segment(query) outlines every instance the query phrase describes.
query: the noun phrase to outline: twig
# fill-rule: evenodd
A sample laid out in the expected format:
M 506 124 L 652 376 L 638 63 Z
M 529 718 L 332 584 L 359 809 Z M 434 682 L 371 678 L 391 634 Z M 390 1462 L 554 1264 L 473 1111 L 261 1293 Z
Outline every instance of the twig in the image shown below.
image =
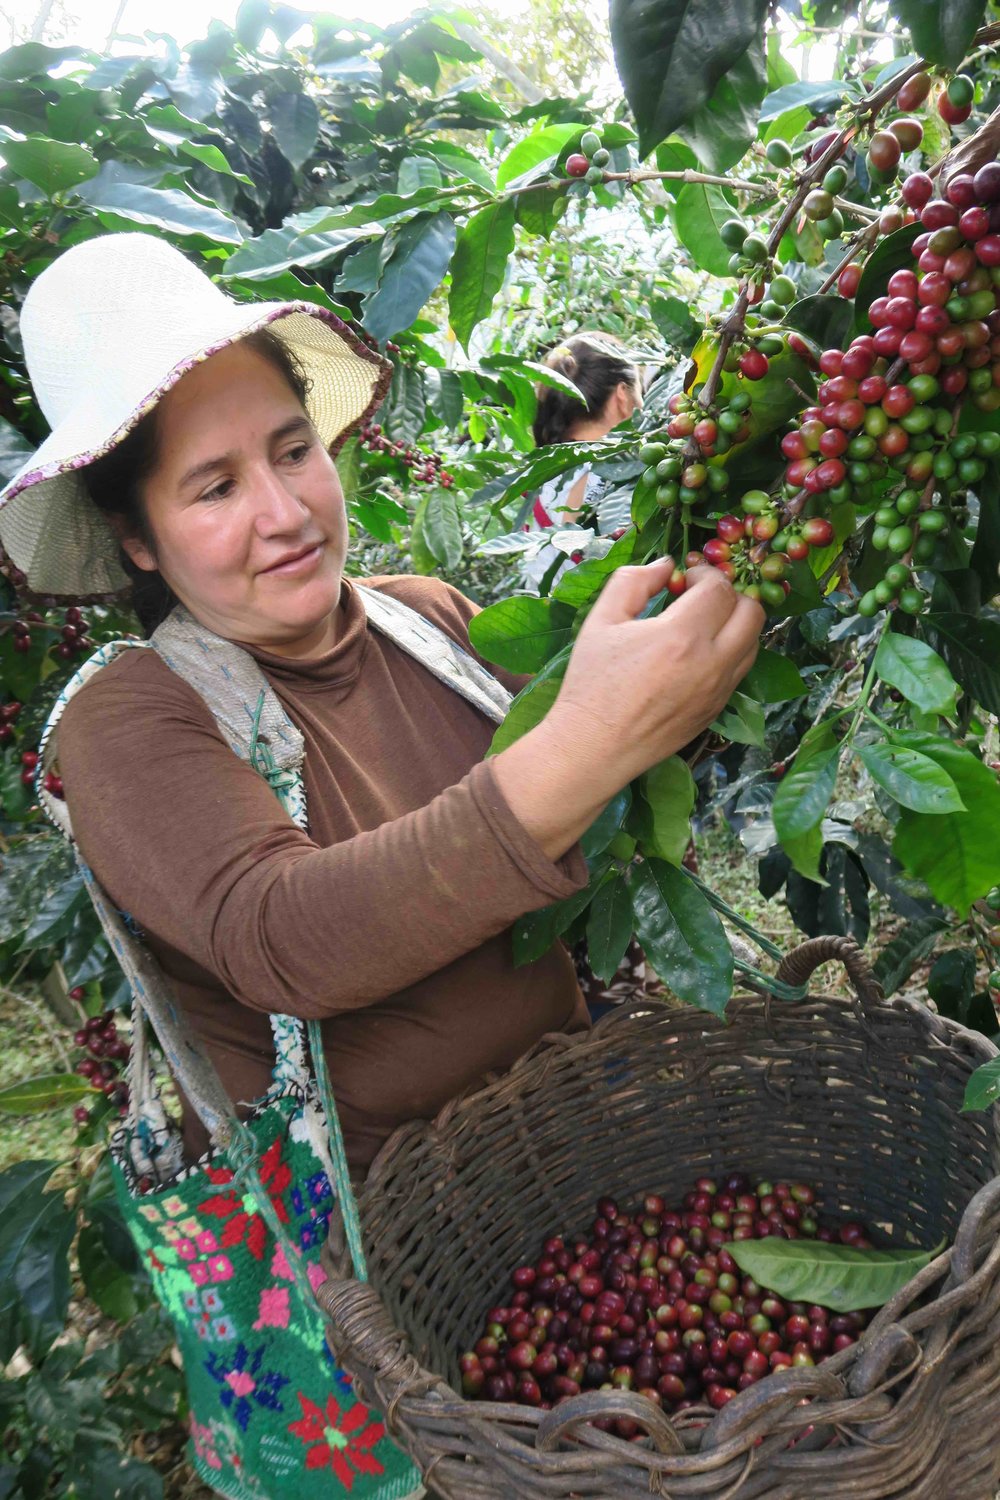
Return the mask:
M 661 171 L 635 169 L 620 173 L 604 172 L 603 182 L 617 181 L 632 185 L 647 181 L 677 180 L 686 183 L 698 183 L 723 186 L 734 190 L 775 197 L 774 185 L 755 183 L 730 177 L 719 176 L 688 169 Z

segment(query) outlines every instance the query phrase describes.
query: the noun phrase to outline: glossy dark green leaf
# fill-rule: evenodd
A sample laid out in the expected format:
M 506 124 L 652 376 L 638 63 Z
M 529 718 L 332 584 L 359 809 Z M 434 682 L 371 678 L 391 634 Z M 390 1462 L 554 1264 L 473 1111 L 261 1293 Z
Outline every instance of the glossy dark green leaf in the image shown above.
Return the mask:
M 128 1274 L 108 1252 L 100 1225 L 90 1223 L 83 1226 L 77 1244 L 77 1254 L 81 1275 L 89 1295 L 106 1315 L 120 1323 L 128 1322 L 139 1310 L 133 1277 Z
M 604 852 L 617 832 L 622 829 L 632 804 L 632 792 L 630 786 L 626 786 L 614 797 L 586 832 L 581 836 L 580 843 L 583 854 L 589 860 Z
M 806 733 L 796 759 L 779 784 L 772 807 L 772 815 L 778 838 L 800 873 L 809 879 L 820 879 L 818 864 L 822 846 L 821 823 L 835 786 L 839 759 L 839 747 L 828 725 L 818 725 Z
M 410 325 L 443 278 L 454 251 L 456 236 L 455 222 L 447 212 L 441 211 L 435 214 L 419 216 L 403 224 L 386 243 L 388 253 L 377 290 L 366 300 L 363 321 L 368 332 L 381 342 Z
M 487 660 L 513 672 L 536 672 L 571 640 L 572 614 L 549 598 L 515 595 L 488 606 L 469 622 L 469 637 L 474 649 Z
M 837 107 L 845 92 L 845 84 L 834 80 L 819 81 L 803 81 L 788 83 L 768 94 L 763 101 L 760 113 L 761 122 L 770 121 L 790 109 L 804 105 L 812 105 L 814 113 L 822 113 L 828 108 Z
M 451 267 L 451 286 L 449 300 L 449 314 L 452 327 L 461 344 L 467 349 L 473 330 L 491 311 L 495 297 L 503 285 L 508 262 L 514 248 L 515 204 L 513 199 L 505 199 L 491 205 L 469 219 L 459 234 Z
M 700 890 L 682 870 L 656 858 L 632 866 L 627 876 L 634 912 L 636 934 L 657 975 L 682 1000 L 721 1016 L 732 991 L 733 954 L 719 917 Z
M 763 704 L 775 704 L 792 700 L 805 695 L 809 689 L 792 659 L 772 649 L 762 648 L 758 653 L 756 660 L 740 685 L 741 692 Z
M 909 923 L 882 949 L 874 966 L 875 976 L 887 995 L 891 995 L 899 989 L 916 967 L 936 946 L 939 936 L 948 925 L 945 918 L 931 915 Z
M 611 32 L 617 68 L 639 130 L 639 153 L 642 158 L 688 119 L 711 97 L 717 83 L 743 56 L 760 33 L 767 8 L 766 0 L 731 0 L 724 7 L 707 0 L 612 0 L 610 15 Z
M 962 1107 L 963 1111 L 978 1111 L 989 1107 L 1000 1099 L 1000 1057 L 996 1057 L 978 1067 L 970 1077 L 966 1086 Z
M 652 297 L 649 307 L 650 316 L 664 340 L 673 347 L 684 352 L 690 352 L 701 333 L 700 326 L 692 316 L 689 305 L 678 297 Z
M 968 1025 L 969 1010 L 974 998 L 976 986 L 977 958 L 975 951 L 970 948 L 953 948 L 941 953 L 936 959 L 928 977 L 927 988 L 929 997 L 934 1001 L 939 1013 L 963 1025 Z M 991 1030 L 996 1031 L 996 1019 Z
M 300 92 L 290 92 L 273 97 L 268 104 L 268 115 L 275 140 L 281 152 L 294 168 L 300 168 L 315 149 L 320 123 L 319 111 L 313 97 Z
M 838 1313 L 883 1306 L 942 1251 L 943 1244 L 928 1251 L 918 1249 L 868 1250 L 803 1238 L 792 1241 L 771 1237 L 763 1239 L 732 1242 L 724 1246 L 743 1271 L 769 1290 L 788 1300 L 820 1305 Z
M 904 746 L 883 742 L 856 746 L 856 753 L 873 778 L 901 806 L 926 814 L 941 814 L 965 810 L 955 784 L 944 770 L 926 755 Z
M 757 134 L 759 108 L 767 87 L 767 75 L 762 44 L 759 37 L 719 80 L 709 97 L 686 119 L 677 126 L 677 132 L 693 149 L 702 168 L 714 174 L 724 174 L 741 160 Z
M 567 646 L 548 662 L 514 700 L 506 717 L 495 733 L 488 754 L 496 754 L 514 742 L 543 719 L 556 700 L 568 662 L 571 647 Z
M 416 366 L 400 363 L 395 368 L 385 402 L 379 413 L 380 420 L 388 435 L 393 441 L 411 445 L 415 444 L 421 436 L 426 418 L 426 395 L 423 373 Z
M 974 901 L 982 897 L 1000 880 L 1000 786 L 995 775 L 968 749 L 932 734 L 909 732 L 892 734 L 893 742 L 924 754 L 944 769 L 954 783 L 967 811 L 931 816 L 903 809 L 892 849 L 908 872 L 924 880 L 937 900 L 964 914 Z
M 663 859 L 674 865 L 680 865 L 691 838 L 690 819 L 695 800 L 695 785 L 689 767 L 679 756 L 672 756 L 645 772 L 639 780 L 640 796 L 636 801 L 629 819 L 629 829 L 640 841 L 643 854 Z
M 588 559 L 563 573 L 552 590 L 552 598 L 578 609 L 590 602 L 600 591 L 612 573 L 632 560 L 636 536 L 635 531 L 629 530 L 624 536 L 618 539 L 604 557 Z
M 31 919 L 21 939 L 21 951 L 37 947 L 51 946 L 70 931 L 75 916 L 89 902 L 81 874 L 74 873 L 46 896 L 32 913 Z
M 75 1105 L 86 1099 L 94 1097 L 95 1093 L 88 1081 L 69 1072 L 36 1076 L 17 1081 L 0 1089 L 0 1114 L 13 1115 L 26 1115 L 42 1113 L 71 1104 Z
M 993 619 L 958 613 L 934 613 L 921 618 L 920 628 L 959 684 L 981 707 L 994 714 L 1000 714 L 1000 623 Z
M 921 57 L 950 69 L 957 69 L 969 50 L 977 28 L 984 24 L 986 8 L 984 0 L 893 0 L 891 10 L 910 32 L 913 48 Z
M 568 144 L 586 130 L 587 126 L 578 122 L 563 122 L 536 129 L 513 146 L 499 167 L 497 174 L 497 188 L 504 188 L 533 173 L 544 173 Z
M 949 715 L 955 712 L 956 683 L 941 656 L 923 641 L 886 630 L 881 639 L 874 659 L 874 670 L 884 682 L 897 689 L 907 700 L 923 711 Z
M 710 727 L 716 732 L 731 742 L 763 748 L 765 736 L 765 721 L 762 707 L 756 698 L 737 688 L 731 696 L 726 706 Z
M 681 188 L 673 205 L 672 220 L 675 232 L 696 265 L 716 276 L 724 277 L 729 275 L 728 265 L 732 252 L 724 243 L 720 234 L 721 227 L 735 212 L 732 196 L 716 185 L 690 182 Z
M 460 517 L 455 493 L 451 490 L 434 488 L 428 492 L 421 506 L 422 525 L 425 542 L 439 563 L 451 570 L 457 568 L 462 561 L 463 543 Z
M 622 876 L 616 875 L 602 883 L 596 894 L 589 909 L 586 932 L 588 960 L 592 971 L 607 984 L 613 979 L 632 936 L 632 903 L 628 887 Z
M 528 914 L 514 923 L 512 930 L 513 951 L 515 967 L 535 961 L 549 951 L 553 944 L 588 907 L 599 889 L 611 861 L 603 855 L 592 870 L 588 886 L 562 901 Z

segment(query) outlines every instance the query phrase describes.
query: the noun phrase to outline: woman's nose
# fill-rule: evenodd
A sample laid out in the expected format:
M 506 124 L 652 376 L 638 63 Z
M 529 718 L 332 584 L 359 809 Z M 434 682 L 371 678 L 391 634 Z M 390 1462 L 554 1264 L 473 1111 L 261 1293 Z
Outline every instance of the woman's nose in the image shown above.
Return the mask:
M 270 465 L 262 466 L 260 475 L 254 486 L 254 494 L 257 528 L 263 535 L 299 528 L 304 517 L 309 514 L 309 507 L 297 496 L 294 481 L 276 473 Z

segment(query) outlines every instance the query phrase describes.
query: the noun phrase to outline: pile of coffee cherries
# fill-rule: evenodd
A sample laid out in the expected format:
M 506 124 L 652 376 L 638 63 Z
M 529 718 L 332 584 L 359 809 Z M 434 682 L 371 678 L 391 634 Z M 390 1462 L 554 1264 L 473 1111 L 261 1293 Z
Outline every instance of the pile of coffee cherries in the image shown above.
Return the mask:
M 60 660 L 69 661 L 93 648 L 94 642 L 87 636 L 87 623 L 80 609 L 71 605 L 65 612 L 63 624 L 60 631 L 61 637 L 55 648 L 56 655 Z M 16 618 L 10 625 L 13 648 L 18 653 L 26 654 L 33 647 L 32 626 L 47 625 L 44 616 L 35 612 L 29 612 L 22 618 Z
M 568 156 L 565 165 L 566 176 L 576 179 L 582 179 L 591 184 L 600 183 L 604 178 L 604 171 L 610 161 L 610 153 L 602 144 L 600 135 L 596 131 L 590 130 L 581 135 L 580 150 Z
M 76 1073 L 105 1095 L 122 1117 L 127 1112 L 128 1090 L 123 1074 L 130 1055 L 130 1046 L 118 1032 L 113 1013 L 105 1012 L 100 1015 L 91 1017 L 74 1034 L 74 1043 L 86 1053 L 76 1066 Z M 74 1118 L 82 1127 L 90 1121 L 90 1114 L 84 1105 L 78 1105 L 74 1110 Z M 85 994 L 81 986 L 70 991 L 70 998 L 82 1001 Z
M 629 1214 L 611 1198 L 601 1198 L 589 1236 L 546 1238 L 539 1259 L 512 1272 L 512 1294 L 486 1314 L 483 1336 L 459 1361 L 464 1395 L 470 1398 L 518 1403 L 547 1409 L 585 1390 L 635 1391 L 671 1413 L 706 1404 L 715 1409 L 777 1369 L 813 1365 L 856 1342 L 869 1317 L 865 1312 L 835 1314 L 820 1306 L 786 1301 L 743 1274 L 725 1245 L 758 1237 L 811 1238 L 871 1249 L 864 1227 L 857 1222 L 826 1226 L 815 1209 L 816 1191 L 806 1183 L 756 1182 L 737 1172 L 722 1179 L 699 1178 L 677 1211 L 668 1209 L 661 1195 L 650 1194 Z M 597 1424 L 628 1438 L 637 1435 L 635 1423 L 602 1421 Z
M 443 461 L 440 455 L 424 451 L 388 437 L 379 423 L 366 423 L 359 428 L 359 443 L 370 452 L 384 454 L 395 459 L 410 471 L 410 479 L 417 483 L 439 485 L 444 488 L 451 488 L 454 483 L 454 476 L 443 468 Z

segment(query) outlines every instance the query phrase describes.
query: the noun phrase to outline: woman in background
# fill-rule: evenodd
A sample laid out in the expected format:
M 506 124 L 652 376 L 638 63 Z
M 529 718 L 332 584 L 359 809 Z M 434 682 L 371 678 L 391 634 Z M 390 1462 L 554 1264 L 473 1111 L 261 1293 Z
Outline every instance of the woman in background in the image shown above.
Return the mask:
M 537 388 L 537 410 L 532 432 L 539 446 L 600 440 L 643 407 L 640 373 L 621 342 L 609 333 L 581 333 L 554 348 L 545 360 L 546 366 L 571 380 L 581 391 L 583 403 L 561 389 L 541 383 Z M 594 474 L 588 461 L 544 483 L 535 501 L 533 512 L 535 526 L 541 530 L 572 526 L 585 508 L 593 509 L 606 487 L 606 482 Z M 536 594 L 547 579 L 548 588 L 574 559 L 548 543 L 522 562 L 522 586 Z

